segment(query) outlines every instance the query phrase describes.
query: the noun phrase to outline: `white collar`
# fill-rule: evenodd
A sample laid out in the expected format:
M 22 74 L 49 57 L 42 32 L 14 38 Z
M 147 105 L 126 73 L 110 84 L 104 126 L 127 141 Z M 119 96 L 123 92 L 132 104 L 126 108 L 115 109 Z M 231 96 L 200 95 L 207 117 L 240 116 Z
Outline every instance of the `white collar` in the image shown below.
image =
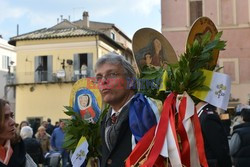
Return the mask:
M 115 113 L 117 117 L 119 115 L 121 111 L 124 107 L 125 106 L 128 104 L 135 95 L 133 95 L 121 108 L 117 111 L 115 111 L 112 107 L 111 116 Z

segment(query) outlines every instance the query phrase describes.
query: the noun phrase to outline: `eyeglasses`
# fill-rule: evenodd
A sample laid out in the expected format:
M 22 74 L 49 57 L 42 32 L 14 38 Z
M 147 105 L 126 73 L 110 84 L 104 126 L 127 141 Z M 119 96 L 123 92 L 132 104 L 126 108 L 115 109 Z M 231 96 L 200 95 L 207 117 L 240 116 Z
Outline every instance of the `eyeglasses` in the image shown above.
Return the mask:
M 120 73 L 109 73 L 105 75 L 97 75 L 96 77 L 96 81 L 99 82 L 104 78 L 106 80 L 117 78 L 118 75 L 119 77 Z

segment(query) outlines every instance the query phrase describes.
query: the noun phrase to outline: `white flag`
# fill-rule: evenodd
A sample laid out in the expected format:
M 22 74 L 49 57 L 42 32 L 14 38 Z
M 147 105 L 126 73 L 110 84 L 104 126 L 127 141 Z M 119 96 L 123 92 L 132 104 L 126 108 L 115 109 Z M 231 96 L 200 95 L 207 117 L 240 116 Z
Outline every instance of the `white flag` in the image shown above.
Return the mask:
M 81 166 L 84 162 L 86 158 L 88 151 L 88 143 L 85 137 L 81 137 L 81 138 L 78 143 L 76 148 L 71 158 L 71 160 L 73 167 L 77 167 Z

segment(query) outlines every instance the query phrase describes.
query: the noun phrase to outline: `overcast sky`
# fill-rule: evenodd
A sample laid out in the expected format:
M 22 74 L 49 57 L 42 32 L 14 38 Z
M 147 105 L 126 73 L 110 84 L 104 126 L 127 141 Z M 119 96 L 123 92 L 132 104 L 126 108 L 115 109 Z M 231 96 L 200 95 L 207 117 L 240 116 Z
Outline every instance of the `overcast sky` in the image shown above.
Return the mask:
M 2 35 L 4 39 L 9 40 L 10 37 L 16 36 L 17 32 L 17 23 L 19 26 L 19 34 L 21 34 L 44 28 L 49 28 L 57 24 L 57 18 L 62 18 L 59 16 L 63 14 L 63 18 L 67 19 L 70 17 L 71 21 L 82 19 L 82 15 L 83 11 L 89 11 L 89 20 L 102 22 L 113 23 L 131 38 L 138 29 L 145 27 L 150 27 L 160 31 L 161 25 L 160 0 L 39 0 L 0 0 L 0 35 Z

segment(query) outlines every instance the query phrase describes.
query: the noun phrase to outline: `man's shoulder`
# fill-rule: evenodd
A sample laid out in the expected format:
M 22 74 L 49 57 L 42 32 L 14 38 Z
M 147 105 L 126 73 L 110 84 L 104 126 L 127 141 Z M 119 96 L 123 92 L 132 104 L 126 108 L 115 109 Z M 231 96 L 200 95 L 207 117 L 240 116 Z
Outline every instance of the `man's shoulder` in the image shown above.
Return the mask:
M 54 129 L 56 127 L 54 125 L 50 124 L 49 123 L 47 129 Z
M 203 107 L 203 111 L 201 115 L 200 116 L 200 120 L 202 124 L 205 123 L 205 124 L 209 122 L 209 124 L 214 123 L 218 124 L 219 123 L 220 125 L 221 121 L 218 114 L 217 114 L 215 110 L 216 108 L 215 109 L 212 105 L 212 107 L 209 105 Z
M 62 131 L 60 127 L 58 127 L 54 129 L 53 132 L 53 133 L 57 133 L 61 131 Z
M 203 110 L 203 111 L 202 115 L 208 117 L 214 117 L 219 118 L 218 115 L 215 110 L 217 109 L 213 106 L 211 105 L 207 105 L 205 106 L 204 106 L 202 110 Z
M 250 131 L 250 122 L 246 122 L 244 123 L 243 123 L 236 125 L 233 127 L 233 131 L 235 132 L 245 129 L 246 131 L 246 129 Z

